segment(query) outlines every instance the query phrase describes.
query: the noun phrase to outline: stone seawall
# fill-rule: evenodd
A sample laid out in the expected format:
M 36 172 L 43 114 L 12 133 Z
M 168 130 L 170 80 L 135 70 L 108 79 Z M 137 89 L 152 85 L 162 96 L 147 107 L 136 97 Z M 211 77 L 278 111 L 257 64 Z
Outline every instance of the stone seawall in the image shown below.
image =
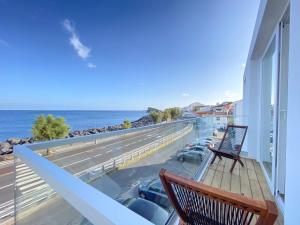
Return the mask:
M 13 147 L 16 145 L 30 144 L 35 142 L 34 137 L 22 138 L 13 137 L 6 140 L 7 141 L 0 142 L 0 156 L 3 155 L 11 154 L 13 151 Z M 119 125 L 115 125 L 99 128 L 91 128 L 83 130 L 79 130 L 70 132 L 65 138 L 70 138 L 79 136 L 83 136 L 101 133 L 106 132 L 115 131 L 124 129 L 123 125 L 121 124 L 117 124 Z M 134 128 L 151 125 L 154 124 L 153 120 L 151 116 L 147 115 L 135 121 L 131 121 L 132 128 Z

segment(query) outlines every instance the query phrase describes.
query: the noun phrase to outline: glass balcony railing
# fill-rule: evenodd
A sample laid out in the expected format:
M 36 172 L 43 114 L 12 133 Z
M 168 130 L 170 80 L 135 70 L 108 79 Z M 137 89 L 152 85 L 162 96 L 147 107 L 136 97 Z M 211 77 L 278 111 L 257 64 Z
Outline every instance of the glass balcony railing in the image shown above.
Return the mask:
M 15 224 L 79 224 L 146 224 L 164 224 L 172 222 L 173 210 L 163 189 L 158 176 L 160 169 L 164 168 L 177 174 L 198 180 L 202 175 L 212 155 L 206 147 L 208 144 L 217 145 L 223 133 L 222 124 L 217 124 L 214 117 L 203 117 L 149 126 L 141 128 L 122 130 L 108 133 L 58 140 L 18 147 L 15 152 Z M 234 118 L 229 123 L 242 123 L 242 119 Z

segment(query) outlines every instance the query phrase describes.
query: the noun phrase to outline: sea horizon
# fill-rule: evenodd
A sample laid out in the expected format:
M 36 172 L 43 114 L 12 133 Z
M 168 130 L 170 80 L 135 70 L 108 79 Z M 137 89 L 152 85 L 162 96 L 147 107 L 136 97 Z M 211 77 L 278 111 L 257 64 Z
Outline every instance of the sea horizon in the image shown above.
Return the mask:
M 121 124 L 126 119 L 133 121 L 138 119 L 146 115 L 146 110 L 14 110 L 8 109 L 10 110 L 0 110 L 0 142 L 6 140 L 10 138 L 26 138 L 32 136 L 31 131 L 32 126 L 36 118 L 40 115 L 46 115 L 51 114 L 55 116 L 62 117 L 64 118 L 66 122 L 70 127 L 70 131 L 81 130 L 92 128 L 99 128 Z
M 145 111 L 146 113 L 147 109 L 140 110 L 136 109 L 0 109 L 0 111 Z

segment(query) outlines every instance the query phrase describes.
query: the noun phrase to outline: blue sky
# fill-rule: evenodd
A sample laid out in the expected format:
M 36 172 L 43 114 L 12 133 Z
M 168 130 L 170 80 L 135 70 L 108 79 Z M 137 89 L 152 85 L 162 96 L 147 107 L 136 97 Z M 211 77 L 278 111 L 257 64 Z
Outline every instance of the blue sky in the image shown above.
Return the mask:
M 150 106 L 161 108 L 173 106 L 184 106 L 196 101 L 208 104 L 229 100 L 239 100 L 242 95 L 242 77 L 258 8 L 259 0 L 242 1 L 238 0 L 148 0 L 49 1 L 26 1 L 0 0 L 0 80 L 1 86 L 0 109 L 144 109 Z

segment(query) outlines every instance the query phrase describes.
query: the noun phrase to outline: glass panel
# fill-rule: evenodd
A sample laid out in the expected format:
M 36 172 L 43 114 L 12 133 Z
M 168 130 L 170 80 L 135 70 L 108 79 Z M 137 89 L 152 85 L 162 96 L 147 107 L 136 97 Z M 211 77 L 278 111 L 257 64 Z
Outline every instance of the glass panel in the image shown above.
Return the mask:
M 169 218 L 173 210 L 159 179 L 159 171 L 164 168 L 179 175 L 193 179 L 197 179 L 203 171 L 211 153 L 207 149 L 207 144 L 218 146 L 227 125 L 233 123 L 241 125 L 245 118 L 236 118 L 231 114 L 218 115 L 218 123 L 215 115 L 187 120 L 168 123 L 136 129 L 131 129 L 107 133 L 103 135 L 92 135 L 84 137 L 53 141 L 27 146 L 36 152 L 70 173 L 137 213 L 156 224 L 164 224 Z M 64 200 L 53 191 L 48 185 L 20 160 L 16 159 L 16 218 L 17 224 L 53 224 L 51 220 L 58 221 L 57 224 L 91 224 L 86 219 Z M 148 203 L 150 207 L 139 207 Z M 150 208 L 154 209 L 153 213 L 149 212 Z
M 262 101 L 262 138 L 261 155 L 261 159 L 265 168 L 270 179 L 272 179 L 272 167 L 273 159 L 275 151 L 274 146 L 275 148 L 275 136 L 276 128 L 275 130 L 276 125 L 275 120 L 275 109 L 277 85 L 277 64 L 275 50 L 276 45 L 275 42 L 275 37 L 263 59 L 263 70 Z
M 15 206 L 15 225 L 39 225 L 43 224 L 60 225 L 83 225 L 87 223 L 92 224 L 86 219 L 80 213 L 69 204 L 60 196 L 43 180 L 19 159 L 15 158 Z
M 284 203 L 285 197 L 285 184 L 286 178 L 285 180 L 286 170 L 286 149 L 287 127 L 287 121 L 288 99 L 288 65 L 289 59 L 288 61 L 289 55 L 289 10 L 288 10 L 281 24 L 281 40 L 280 67 L 279 90 L 278 113 L 278 131 L 277 164 L 277 192 L 283 201 Z
M 219 141 L 212 135 L 215 127 L 213 118 L 201 118 L 173 123 L 166 123 L 156 126 L 151 126 L 136 130 L 132 129 L 100 136 L 90 136 L 85 138 L 60 140 L 28 146 L 33 150 L 62 168 L 134 211 L 135 205 L 142 204 L 143 198 L 150 204 L 154 204 L 158 211 L 158 218 L 147 218 L 147 212 L 135 211 L 152 222 L 160 224 L 167 221 L 170 214 L 173 210 L 160 182 L 158 174 L 161 168 L 165 168 L 177 174 L 194 179 L 202 172 L 210 154 L 205 145 Z M 59 224 L 80 224 L 85 219 L 59 196 L 42 180 L 23 164 L 17 160 L 16 171 L 17 188 L 16 193 L 16 218 L 17 224 L 46 224 L 55 217 Z M 156 189 L 151 191 L 150 186 Z M 21 170 L 28 171 L 23 174 Z

